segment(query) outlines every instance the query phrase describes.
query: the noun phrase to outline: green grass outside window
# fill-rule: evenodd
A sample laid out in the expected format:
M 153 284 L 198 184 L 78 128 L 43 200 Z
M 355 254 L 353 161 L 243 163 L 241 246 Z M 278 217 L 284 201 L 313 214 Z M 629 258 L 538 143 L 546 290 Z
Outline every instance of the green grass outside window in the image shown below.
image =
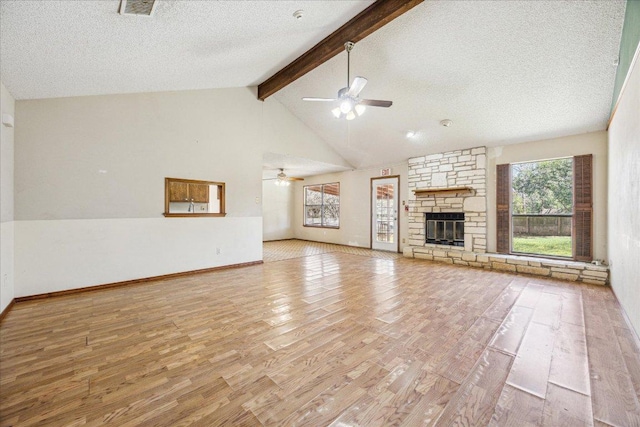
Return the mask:
M 519 237 L 513 236 L 512 251 L 521 253 L 547 255 L 551 256 L 572 257 L 572 245 L 571 236 L 543 236 Z

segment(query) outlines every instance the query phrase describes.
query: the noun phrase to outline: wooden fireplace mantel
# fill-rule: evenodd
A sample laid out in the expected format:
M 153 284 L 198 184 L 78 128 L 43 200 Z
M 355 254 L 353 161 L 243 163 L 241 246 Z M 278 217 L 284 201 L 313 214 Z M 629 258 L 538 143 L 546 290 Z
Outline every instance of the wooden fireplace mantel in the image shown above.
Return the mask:
M 414 194 L 418 197 L 440 196 L 457 195 L 471 195 L 475 193 L 475 190 L 471 187 L 448 187 L 444 188 L 437 188 L 419 189 L 413 190 Z

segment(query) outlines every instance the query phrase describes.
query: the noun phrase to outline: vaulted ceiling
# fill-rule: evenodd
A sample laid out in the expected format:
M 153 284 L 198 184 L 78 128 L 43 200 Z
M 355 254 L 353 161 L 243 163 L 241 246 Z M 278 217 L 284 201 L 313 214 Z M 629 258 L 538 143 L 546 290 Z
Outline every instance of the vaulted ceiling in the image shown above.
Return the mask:
M 301 101 L 303 96 L 332 97 L 346 84 L 346 53 L 337 56 L 272 95 L 357 168 L 363 168 L 400 162 L 417 155 L 479 145 L 502 145 L 606 129 L 610 108 L 625 5 L 623 0 L 572 2 L 552 1 L 425 1 L 356 44 L 351 56 L 351 76 L 360 75 L 370 80 L 361 95 L 366 98 L 394 100 L 392 108 L 368 108 L 363 116 L 349 122 L 332 118 L 329 104 Z M 120 0 L 88 1 L 35 1 L 3 0 L 0 4 L 0 73 L 4 84 L 17 99 L 22 99 L 258 85 L 373 3 L 369 1 L 158 1 L 152 17 L 119 16 Z M 444 118 L 454 121 L 451 127 L 439 126 Z M 296 9 L 304 11 L 301 20 L 292 17 Z M 270 155 L 270 166 L 278 163 L 277 155 Z M 406 136 L 408 131 L 416 132 L 412 139 Z

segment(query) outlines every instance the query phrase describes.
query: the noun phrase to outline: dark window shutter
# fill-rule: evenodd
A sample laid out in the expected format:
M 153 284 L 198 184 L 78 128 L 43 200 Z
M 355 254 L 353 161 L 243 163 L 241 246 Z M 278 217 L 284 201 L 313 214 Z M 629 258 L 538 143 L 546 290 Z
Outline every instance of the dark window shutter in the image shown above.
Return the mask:
M 497 165 L 496 180 L 496 186 L 497 192 L 496 196 L 497 202 L 497 253 L 510 253 L 511 234 L 510 227 L 510 195 L 511 189 L 510 168 L 509 164 Z
M 592 206 L 593 202 L 592 189 L 592 155 L 574 156 L 574 178 L 573 205 L 574 212 L 573 216 L 574 256 L 575 260 L 580 261 L 592 261 Z

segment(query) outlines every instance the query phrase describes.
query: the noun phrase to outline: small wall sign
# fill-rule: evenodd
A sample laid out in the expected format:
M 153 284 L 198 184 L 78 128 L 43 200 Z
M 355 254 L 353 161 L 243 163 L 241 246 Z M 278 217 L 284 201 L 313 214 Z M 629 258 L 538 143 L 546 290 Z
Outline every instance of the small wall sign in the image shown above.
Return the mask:
M 385 169 L 381 169 L 380 174 L 380 176 L 391 176 L 391 168 L 387 168 Z

